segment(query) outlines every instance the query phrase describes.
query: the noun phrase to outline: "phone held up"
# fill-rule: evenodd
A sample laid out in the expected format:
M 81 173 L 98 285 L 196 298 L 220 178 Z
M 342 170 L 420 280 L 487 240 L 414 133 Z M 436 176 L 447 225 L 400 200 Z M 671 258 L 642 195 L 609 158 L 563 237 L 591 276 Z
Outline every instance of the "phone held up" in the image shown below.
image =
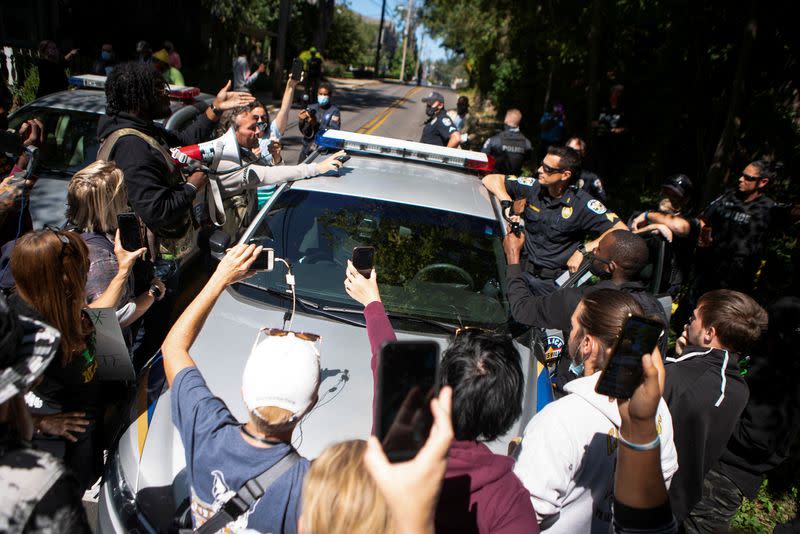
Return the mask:
M 637 387 L 641 384 L 643 377 L 643 370 L 641 360 L 644 354 L 652 353 L 661 337 L 665 333 L 664 325 L 659 321 L 635 315 L 629 315 L 618 338 L 612 354 L 608 360 L 594 390 L 599 394 L 621 399 L 629 399 Z
M 369 246 L 353 247 L 352 260 L 353 265 L 363 277 L 369 278 L 374 267 L 374 247 Z
M 393 341 L 383 345 L 380 352 L 375 419 L 375 433 L 390 461 L 395 462 L 405 461 L 414 458 L 427 440 L 433 421 L 430 405 L 431 400 L 438 394 L 439 368 L 439 345 L 434 341 Z
M 121 244 L 124 250 L 132 252 L 138 250 L 144 246 L 141 229 L 138 219 L 134 213 L 122 213 L 117 215 L 117 220 Z
M 270 248 L 263 248 L 256 259 L 251 266 L 251 270 L 264 271 L 272 271 L 274 267 L 274 249 Z
M 298 58 L 295 58 L 293 61 L 291 71 L 291 79 L 296 81 L 300 81 L 301 79 L 304 68 L 304 62 Z

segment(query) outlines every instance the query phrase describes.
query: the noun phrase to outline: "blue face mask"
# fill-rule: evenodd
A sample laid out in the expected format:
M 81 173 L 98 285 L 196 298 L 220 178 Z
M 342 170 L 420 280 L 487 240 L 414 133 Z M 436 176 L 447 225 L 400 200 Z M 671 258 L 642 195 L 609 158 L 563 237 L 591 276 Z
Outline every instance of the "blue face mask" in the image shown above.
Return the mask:
M 107 51 L 101 51 L 101 58 L 106 61 L 111 59 L 111 53 Z
M 571 362 L 569 367 L 569 371 L 578 377 L 582 377 L 584 373 L 585 367 L 584 361 L 577 365 L 575 362 Z
M 329 103 L 330 99 L 329 95 L 318 95 L 317 99 L 320 106 L 327 106 Z

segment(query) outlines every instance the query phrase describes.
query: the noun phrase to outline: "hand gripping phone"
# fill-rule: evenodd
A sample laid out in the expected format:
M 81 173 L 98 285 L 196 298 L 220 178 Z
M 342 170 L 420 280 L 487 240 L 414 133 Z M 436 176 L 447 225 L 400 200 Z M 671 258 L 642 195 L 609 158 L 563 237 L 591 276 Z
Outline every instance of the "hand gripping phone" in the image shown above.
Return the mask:
M 117 215 L 117 220 L 121 244 L 124 250 L 132 252 L 138 250 L 144 246 L 141 229 L 138 219 L 134 213 L 122 213 Z
M 374 266 L 374 247 L 369 246 L 353 247 L 352 260 L 353 265 L 364 277 L 368 278 L 371 276 L 371 272 Z
M 439 345 L 433 341 L 394 341 L 384 344 L 381 349 L 379 362 L 375 420 L 375 432 L 387 456 L 392 463 L 413 459 L 427 440 L 433 421 L 433 417 L 430 408 L 430 402 L 438 393 Z
M 643 371 L 641 359 L 644 354 L 652 353 L 664 332 L 664 325 L 658 321 L 634 315 L 630 315 L 626 321 L 618 338 L 613 352 L 608 360 L 596 385 L 595 391 L 600 394 L 621 399 L 628 399 L 632 396 L 635 389 L 641 384 L 643 377 Z

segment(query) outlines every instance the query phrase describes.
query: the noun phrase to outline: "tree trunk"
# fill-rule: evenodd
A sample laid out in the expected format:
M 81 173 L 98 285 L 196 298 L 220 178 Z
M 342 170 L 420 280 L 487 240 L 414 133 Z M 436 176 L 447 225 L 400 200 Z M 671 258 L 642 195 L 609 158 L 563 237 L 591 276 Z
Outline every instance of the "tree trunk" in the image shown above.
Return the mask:
M 589 76 L 587 96 L 587 132 L 592 132 L 592 122 L 595 118 L 597 114 L 597 93 L 599 60 L 601 40 L 604 22 L 605 0 L 593 0 L 591 22 L 589 32 Z M 592 136 L 587 136 L 590 140 Z
M 747 75 L 751 62 L 758 27 L 757 18 L 757 0 L 752 0 L 750 8 L 750 15 L 744 27 L 744 32 L 741 46 L 739 52 L 736 70 L 732 86 L 728 110 L 724 126 L 715 150 L 711 166 L 709 167 L 703 189 L 703 203 L 706 203 L 718 195 L 729 176 L 734 154 L 737 139 L 741 124 L 739 114 L 745 94 Z
M 318 5 L 319 12 L 318 25 L 314 41 L 316 46 L 321 52 L 324 55 L 331 25 L 332 25 L 335 5 L 335 0 L 319 0 Z

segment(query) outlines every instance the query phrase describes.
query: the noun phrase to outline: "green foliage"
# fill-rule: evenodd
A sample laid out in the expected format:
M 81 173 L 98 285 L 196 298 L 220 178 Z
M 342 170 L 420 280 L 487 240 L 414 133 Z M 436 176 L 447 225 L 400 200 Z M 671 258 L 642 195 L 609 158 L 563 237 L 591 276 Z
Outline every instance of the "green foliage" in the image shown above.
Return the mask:
M 731 526 L 747 533 L 760 534 L 766 534 L 772 532 L 776 525 L 786 522 L 796 516 L 798 493 L 797 487 L 793 487 L 787 492 L 781 495 L 776 495 L 771 492 L 766 480 L 760 488 L 756 498 L 752 500 L 745 498 L 742 504 L 731 522 Z
M 40 81 L 38 68 L 35 64 L 31 63 L 26 69 L 23 83 L 20 85 L 16 85 L 11 88 L 11 91 L 15 104 L 19 106 L 25 105 L 35 99 L 39 86 Z
M 373 64 L 375 51 L 377 30 L 377 24 L 369 24 L 347 6 L 338 5 L 335 9 L 330 33 L 331 37 L 326 48 L 326 58 L 343 65 L 352 65 L 356 67 Z

